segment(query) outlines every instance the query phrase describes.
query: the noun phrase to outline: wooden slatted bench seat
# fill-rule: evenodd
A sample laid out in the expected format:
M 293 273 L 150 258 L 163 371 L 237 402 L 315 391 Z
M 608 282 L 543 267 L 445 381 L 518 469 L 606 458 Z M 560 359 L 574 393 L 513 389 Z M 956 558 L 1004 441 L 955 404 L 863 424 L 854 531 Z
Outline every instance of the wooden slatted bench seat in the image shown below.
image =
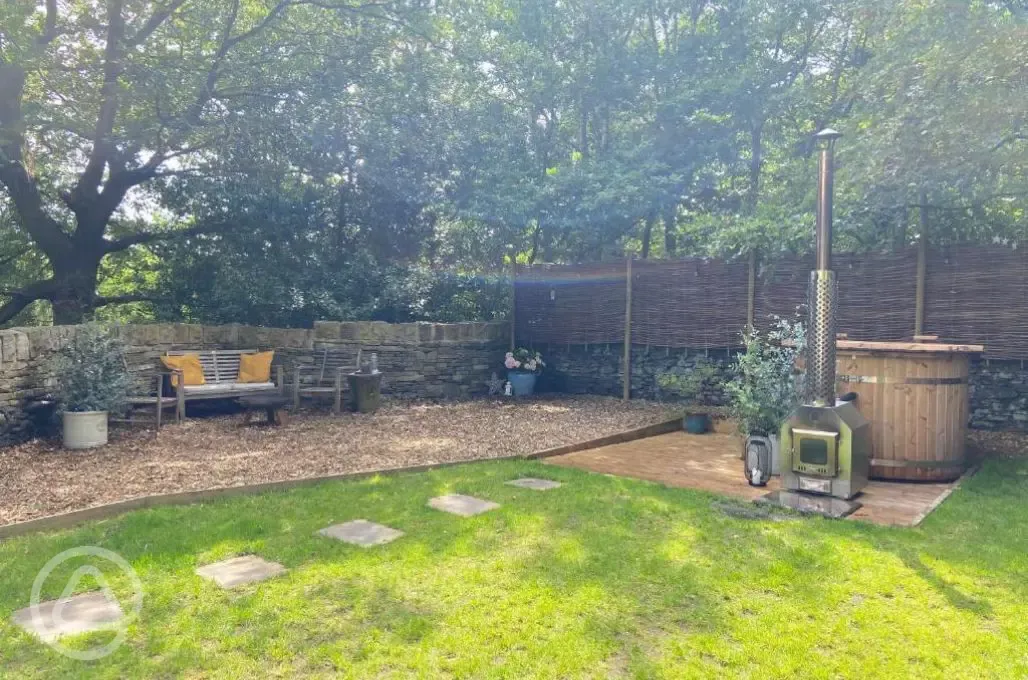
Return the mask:
M 237 381 L 239 372 L 241 354 L 256 354 L 258 350 L 249 349 L 239 350 L 196 350 L 175 350 L 166 352 L 168 356 L 180 356 L 190 354 L 198 355 L 203 369 L 205 385 L 183 385 L 183 380 L 171 381 L 176 383 L 173 389 L 178 402 L 178 411 L 180 419 L 185 417 L 185 404 L 189 401 L 215 399 L 229 399 L 258 394 L 281 394 L 283 390 L 283 374 L 281 365 L 273 366 L 274 380 L 269 382 L 243 383 Z

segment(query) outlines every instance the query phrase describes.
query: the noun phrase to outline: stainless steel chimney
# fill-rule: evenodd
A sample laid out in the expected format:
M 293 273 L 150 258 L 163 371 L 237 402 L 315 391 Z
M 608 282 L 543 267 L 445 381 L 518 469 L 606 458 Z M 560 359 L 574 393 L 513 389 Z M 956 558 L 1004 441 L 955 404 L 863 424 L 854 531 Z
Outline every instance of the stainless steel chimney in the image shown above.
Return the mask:
M 831 268 L 834 161 L 833 154 L 834 143 L 842 134 L 829 127 L 816 134 L 816 139 L 823 142 L 820 156 L 815 229 L 816 268 L 811 274 L 808 290 L 808 303 L 809 315 L 806 364 L 807 368 L 807 403 L 816 406 L 833 406 L 835 402 L 836 362 L 836 315 L 835 311 L 837 288 L 835 275 Z

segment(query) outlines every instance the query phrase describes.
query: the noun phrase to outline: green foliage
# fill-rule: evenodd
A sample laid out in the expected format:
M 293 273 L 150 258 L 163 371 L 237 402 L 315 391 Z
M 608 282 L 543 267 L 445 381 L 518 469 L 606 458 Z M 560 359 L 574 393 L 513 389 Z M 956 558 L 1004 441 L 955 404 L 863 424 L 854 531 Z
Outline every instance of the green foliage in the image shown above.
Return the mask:
M 739 355 L 735 366 L 736 378 L 723 384 L 730 399 L 730 409 L 744 433 L 776 433 L 782 422 L 799 403 L 802 395 L 802 383 L 796 368 L 796 361 L 805 348 L 805 332 L 802 324 L 776 318 L 771 328 L 764 333 L 754 329 L 744 334 L 745 351 Z
M 690 364 L 683 358 L 674 370 L 658 374 L 656 381 L 661 390 L 679 397 L 688 401 L 694 401 L 701 397 L 704 389 L 710 387 L 718 380 L 720 373 L 715 363 L 707 359 L 702 358 Z
M 131 382 L 124 354 L 124 345 L 112 327 L 92 323 L 80 326 L 53 357 L 50 368 L 58 382 L 58 399 L 62 410 L 72 412 L 106 411 L 116 413 L 123 411 L 126 405 Z
M 24 72 L 24 93 L 0 92 L 0 139 L 23 156 L 0 168 L 0 318 L 13 323 L 44 323 L 53 316 L 45 307 L 71 290 L 83 307 L 133 301 L 101 312 L 104 319 L 174 318 L 302 325 L 315 318 L 492 318 L 504 312 L 503 295 L 475 278 L 519 262 L 592 260 L 612 257 L 739 256 L 755 248 L 767 256 L 810 249 L 816 163 L 812 134 L 828 124 L 846 133 L 838 147 L 836 245 L 839 250 L 880 250 L 910 245 L 923 228 L 933 243 L 1023 241 L 1028 213 L 1028 130 L 1024 113 L 1027 13 L 1015 3 L 752 0 L 725 3 L 625 0 L 570 3 L 553 0 L 470 0 L 458 3 L 314 3 L 297 0 L 217 0 L 166 4 L 124 0 L 125 33 L 113 88 L 103 88 L 112 4 L 81 0 L 59 2 L 52 33 L 47 31 L 46 3 L 16 0 L 0 9 L 0 88 Z M 98 148 L 102 181 L 92 190 L 86 168 Z M 163 9 L 173 10 L 142 41 L 127 45 Z M 115 112 L 103 145 L 94 138 L 104 110 Z M 17 181 L 15 167 L 26 169 L 42 208 Z M 63 247 L 64 234 L 89 247 Z

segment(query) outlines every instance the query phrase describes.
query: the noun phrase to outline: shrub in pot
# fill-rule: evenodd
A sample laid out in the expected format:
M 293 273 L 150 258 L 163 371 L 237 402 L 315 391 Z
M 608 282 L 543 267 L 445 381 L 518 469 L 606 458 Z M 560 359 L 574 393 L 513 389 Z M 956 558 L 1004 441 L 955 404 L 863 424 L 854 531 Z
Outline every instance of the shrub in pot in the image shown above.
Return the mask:
M 124 346 L 109 327 L 94 323 L 82 325 L 52 359 L 51 369 L 58 382 L 57 396 L 62 417 L 64 446 L 71 449 L 93 448 L 107 443 L 108 413 L 120 413 L 125 409 L 130 385 L 130 378 L 124 358 Z
M 719 373 L 716 364 L 704 358 L 695 362 L 691 367 L 681 366 L 657 376 L 657 384 L 663 392 L 675 395 L 688 402 L 683 423 L 685 431 L 695 434 L 702 434 L 711 430 L 711 407 L 699 403 L 704 389 L 717 383 Z
M 800 402 L 802 391 L 802 376 L 796 371 L 796 360 L 805 347 L 805 334 L 803 324 L 776 318 L 771 328 L 765 334 L 753 329 L 743 334 L 745 351 L 738 356 L 734 368 L 735 378 L 722 385 L 730 400 L 730 413 L 737 420 L 740 430 L 748 438 L 743 452 L 754 451 L 754 443 L 767 450 L 771 458 L 766 467 L 773 474 L 778 474 L 777 463 L 778 432 L 781 424 Z M 751 482 L 761 486 L 767 481 L 766 476 Z M 747 462 L 746 477 L 751 478 L 752 470 Z
M 540 353 L 524 348 L 518 348 L 505 355 L 504 365 L 507 370 L 507 376 L 514 396 L 529 396 L 533 394 L 537 377 L 545 366 Z

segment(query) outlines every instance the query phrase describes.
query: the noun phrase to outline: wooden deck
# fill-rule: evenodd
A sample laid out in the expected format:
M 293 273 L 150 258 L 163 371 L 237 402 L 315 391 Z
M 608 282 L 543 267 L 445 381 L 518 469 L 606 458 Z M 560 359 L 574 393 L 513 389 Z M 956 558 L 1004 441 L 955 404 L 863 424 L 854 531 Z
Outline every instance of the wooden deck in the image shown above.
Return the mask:
M 618 444 L 547 458 L 542 462 L 603 473 L 648 480 L 675 487 L 698 489 L 751 500 L 779 488 L 778 477 L 773 478 L 765 488 L 751 487 L 745 480 L 740 459 L 742 443 L 738 435 L 722 434 L 692 435 L 680 431 Z M 956 483 L 937 483 L 872 481 L 856 499 L 864 505 L 850 517 L 885 525 L 914 526 L 952 491 Z

